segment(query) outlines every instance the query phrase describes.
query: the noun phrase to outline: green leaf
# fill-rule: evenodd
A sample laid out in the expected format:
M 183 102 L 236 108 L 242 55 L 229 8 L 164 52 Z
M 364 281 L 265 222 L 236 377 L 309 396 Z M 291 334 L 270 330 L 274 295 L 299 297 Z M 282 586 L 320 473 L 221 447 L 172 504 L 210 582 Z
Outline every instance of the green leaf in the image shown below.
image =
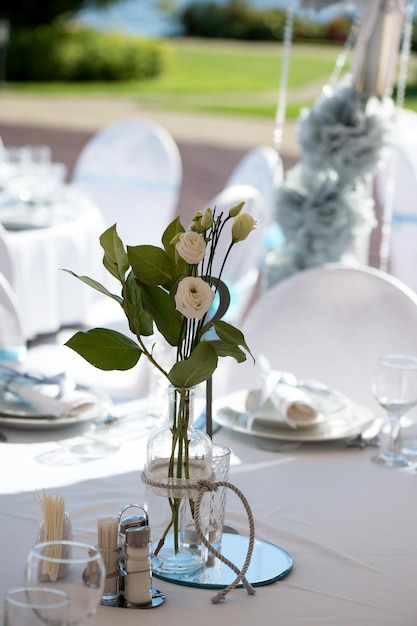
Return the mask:
M 160 248 L 150 245 L 143 245 L 139 246 L 128 246 L 127 251 L 129 260 L 135 275 L 141 283 L 152 285 L 164 285 L 172 283 L 173 273 L 173 266 L 166 252 Z
M 94 366 L 103 370 L 127 370 L 135 366 L 141 356 L 142 352 L 138 345 L 132 340 L 119 332 L 107 329 L 100 328 L 96 328 L 85 332 L 78 332 L 64 344 L 72 349 Z
M 189 387 L 194 386 L 208 379 L 214 372 L 217 366 L 218 359 L 215 351 L 209 342 L 201 342 L 196 347 L 189 358 L 178 362 L 173 366 L 168 375 L 170 382 L 177 387 Z
M 249 347 L 247 345 L 243 334 L 241 331 L 230 324 L 222 320 L 216 320 L 212 323 L 220 340 L 228 344 L 239 346 L 242 346 L 251 356 L 254 361 L 254 358 L 250 351 Z
M 140 284 L 137 280 L 132 272 L 130 272 L 127 278 L 124 293 L 124 302 L 123 307 L 129 322 L 129 327 L 132 333 L 138 336 L 140 335 L 147 336 L 152 335 L 154 331 L 153 326 L 153 321 L 152 317 L 144 308 L 142 300 L 142 290 Z
M 62 270 L 72 275 L 91 287 L 109 297 L 115 300 L 120 304 L 124 303 L 122 297 L 112 293 L 105 287 L 97 281 L 86 276 L 81 276 L 77 274 L 70 270 L 65 269 Z
M 142 297 L 143 305 L 146 310 L 153 319 L 159 330 L 170 345 L 177 346 L 180 340 L 181 330 L 181 322 L 175 311 L 170 293 L 159 287 L 146 285 L 142 285 Z
M 218 357 L 224 357 L 229 356 L 235 359 L 239 363 L 246 361 L 246 354 L 239 347 L 235 345 L 227 344 L 216 341 L 209 341 L 215 351 Z
M 113 276 L 123 283 L 127 272 L 130 266 L 129 260 L 125 249 L 123 243 L 117 233 L 116 224 L 105 231 L 100 237 L 100 244 L 104 250 L 103 265 Z
M 176 218 L 166 229 L 162 237 L 162 242 L 166 252 L 171 260 L 171 261 L 175 262 L 175 245 L 171 244 L 172 240 L 179 234 L 185 232 L 185 230 L 181 223 L 179 218 Z

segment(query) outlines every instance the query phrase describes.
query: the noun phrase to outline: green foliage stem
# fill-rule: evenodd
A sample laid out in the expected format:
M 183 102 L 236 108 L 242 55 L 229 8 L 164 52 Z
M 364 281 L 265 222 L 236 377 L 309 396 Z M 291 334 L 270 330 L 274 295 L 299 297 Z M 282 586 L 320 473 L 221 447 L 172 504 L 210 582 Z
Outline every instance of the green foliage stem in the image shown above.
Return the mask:
M 164 248 L 146 245 L 125 247 L 117 232 L 116 223 L 100 236 L 100 243 L 104 251 L 103 264 L 107 271 L 121 284 L 121 295 L 114 294 L 98 282 L 85 276 L 70 273 L 94 289 L 116 301 L 123 309 L 128 321 L 130 330 L 135 340 L 115 331 L 103 329 L 94 329 L 87 332 L 79 332 L 66 342 L 67 346 L 74 350 L 97 368 L 108 370 L 115 369 L 125 370 L 135 366 L 142 354 L 177 388 L 193 387 L 210 378 L 217 367 L 219 357 L 230 356 L 238 362 L 244 361 L 249 350 L 242 333 L 231 325 L 216 319 L 187 319 L 176 310 L 174 298 L 178 283 L 185 276 L 195 274 L 196 266 L 187 264 L 176 252 L 173 242 L 178 235 L 185 231 L 177 218 L 168 227 L 162 237 Z M 170 346 L 177 347 L 178 358 L 169 371 L 165 370 L 154 356 L 153 352 L 144 339 L 154 334 L 155 326 Z M 222 220 L 217 218 L 208 231 L 207 239 L 214 238 L 216 247 Z M 214 252 L 210 252 L 207 264 L 210 271 Z M 210 339 L 208 334 L 211 329 L 215 330 L 217 339 Z M 213 284 L 217 286 L 217 279 L 213 279 Z M 211 283 L 209 274 L 206 279 Z

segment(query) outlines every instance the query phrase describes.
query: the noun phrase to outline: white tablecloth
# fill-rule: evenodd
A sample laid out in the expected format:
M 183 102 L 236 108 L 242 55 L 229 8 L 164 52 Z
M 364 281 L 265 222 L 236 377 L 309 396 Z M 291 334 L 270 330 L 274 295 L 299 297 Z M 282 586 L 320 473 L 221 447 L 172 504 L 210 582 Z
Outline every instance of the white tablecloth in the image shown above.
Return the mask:
M 86 319 L 87 313 L 95 294 L 93 290 L 62 270 L 69 269 L 75 272 L 100 279 L 103 269 L 101 264 L 102 250 L 99 244 L 99 236 L 106 229 L 99 209 L 78 192 L 67 189 L 64 211 L 58 214 L 56 220 L 49 227 L 8 231 L 6 240 L 12 262 L 12 286 L 16 294 L 23 318 L 24 334 L 26 339 L 30 339 L 38 335 L 56 332 L 62 326 L 81 323 Z
M 394 470 L 382 468 L 370 462 L 375 449 L 354 449 L 345 447 L 343 442 L 307 444 L 281 449 L 271 440 L 263 440 L 263 448 L 252 438 L 221 429 L 215 436 L 215 441 L 230 446 L 235 454 L 230 479 L 244 492 L 254 512 L 257 537 L 279 545 L 290 553 L 294 562 L 293 570 L 286 578 L 271 585 L 257 588 L 256 595 L 250 598 L 243 589 L 235 590 L 219 605 L 212 605 L 213 590 L 189 588 L 155 580 L 156 586 L 166 593 L 166 603 L 160 607 L 146 612 L 100 607 L 88 624 L 106 626 L 117 622 L 121 626 L 132 626 L 142 621 L 150 625 L 208 624 L 308 626 L 414 626 L 417 622 L 416 564 L 417 560 L 417 469 Z M 33 493 L 43 488 L 64 497 L 76 539 L 96 542 L 96 518 L 114 515 L 124 503 L 143 502 L 145 491 L 140 479 L 145 454 L 147 431 L 141 428 L 133 436 L 126 423 L 126 439 L 119 452 L 102 460 L 66 466 L 45 466 L 34 460 L 38 454 L 59 445 L 42 439 L 66 437 L 64 431 L 27 434 L 9 431 L 10 443 L 0 444 L 2 467 L 0 478 L 0 531 L 2 539 L 0 592 L 21 583 L 26 555 L 37 534 L 41 514 Z M 240 501 L 232 494 L 228 496 L 226 523 L 247 535 L 247 519 Z M 26 439 L 30 443 L 13 443 Z

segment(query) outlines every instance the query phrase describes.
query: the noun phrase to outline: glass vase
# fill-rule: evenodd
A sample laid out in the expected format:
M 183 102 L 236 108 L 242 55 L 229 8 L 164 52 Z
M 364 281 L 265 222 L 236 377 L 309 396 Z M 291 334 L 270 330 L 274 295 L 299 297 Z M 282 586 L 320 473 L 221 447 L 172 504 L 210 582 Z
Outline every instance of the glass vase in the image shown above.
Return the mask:
M 153 546 L 154 555 L 153 572 L 161 574 L 196 571 L 204 566 L 207 560 L 207 550 L 202 548 L 196 537 L 194 514 L 195 499 L 198 494 L 194 484 L 201 479 L 208 479 L 212 477 L 212 440 L 202 431 L 193 427 L 195 392 L 193 388 L 180 388 L 170 387 L 168 391 L 169 399 L 168 407 L 169 415 L 169 424 L 153 431 L 148 440 L 145 474 L 148 482 L 147 497 L 147 505 L 151 527 L 157 536 Z M 200 509 L 200 522 L 204 533 L 208 532 L 209 514 L 209 498 L 204 497 Z

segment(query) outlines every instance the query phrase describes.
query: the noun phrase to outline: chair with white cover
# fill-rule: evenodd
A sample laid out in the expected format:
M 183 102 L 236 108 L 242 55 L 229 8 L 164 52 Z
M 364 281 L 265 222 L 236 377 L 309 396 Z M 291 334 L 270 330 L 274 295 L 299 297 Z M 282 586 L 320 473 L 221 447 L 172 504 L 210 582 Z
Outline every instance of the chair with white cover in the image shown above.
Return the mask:
M 25 359 L 26 352 L 26 344 L 19 306 L 12 289 L 7 279 L 4 274 L 0 271 L 0 361 L 6 361 L 19 362 Z
M 230 209 L 242 201 L 246 202 L 242 210 L 252 215 L 257 222 L 257 226 L 244 241 L 234 245 L 228 258 L 221 276 L 222 281 L 227 284 L 230 292 L 231 301 L 229 309 L 223 319 L 233 324 L 237 324 L 244 315 L 254 295 L 257 285 L 263 258 L 263 236 L 269 221 L 268 215 L 265 214 L 265 205 L 263 197 L 257 189 L 249 185 L 240 184 L 224 188 L 220 193 L 215 196 L 207 206 L 215 209 L 217 214 L 223 212 L 226 216 Z M 219 277 L 223 260 L 231 241 L 231 221 L 224 230 L 217 246 L 213 266 L 213 276 Z
M 239 184 L 250 185 L 259 190 L 264 199 L 264 209 L 270 223 L 264 237 L 264 245 L 267 247 L 275 247 L 281 245 L 284 241 L 284 236 L 278 224 L 274 221 L 275 207 L 275 192 L 277 187 L 283 182 L 284 176 L 284 171 L 281 158 L 276 150 L 272 146 L 263 145 L 252 148 L 248 151 L 239 162 L 225 184 L 225 188 Z
M 103 390 L 112 397 L 122 399 L 139 398 L 145 395 L 148 384 L 148 379 L 142 372 L 143 362 L 138 363 L 134 368 L 127 371 L 104 371 L 96 368 L 71 349 L 64 345 L 65 341 L 75 332 L 66 330 L 59 333 L 49 341 L 37 342 L 28 349 L 22 365 L 29 371 L 38 372 L 47 375 L 54 375 L 59 372 L 65 371 L 67 376 L 81 385 Z
M 377 203 L 383 211 L 387 209 L 392 211 L 392 216 L 389 246 L 389 272 L 417 291 L 417 273 L 415 269 L 417 264 L 417 113 L 408 109 L 397 110 L 395 129 L 393 136 L 393 146 L 383 165 L 376 174 L 374 183 Z
M 182 161 L 177 145 L 168 131 L 155 122 L 138 118 L 133 118 L 110 124 L 96 133 L 82 150 L 76 162 L 71 182 L 88 196 L 100 209 L 108 228 L 116 222 L 118 232 L 124 242 L 130 245 L 149 244 L 160 245 L 161 235 L 168 224 L 175 217 L 182 180 Z
M 0 271 L 4 276 L 10 285 L 14 284 L 13 283 L 13 265 L 7 241 L 7 232 L 3 225 L 0 222 Z
M 368 405 L 372 399 L 371 379 L 377 357 L 387 353 L 417 354 L 417 295 L 399 280 L 383 271 L 366 266 L 349 267 L 341 264 L 328 264 L 299 272 L 283 280 L 262 295 L 251 308 L 241 327 L 255 360 L 264 354 L 273 369 L 292 372 L 299 379 L 308 378 L 318 380 L 344 393 L 356 402 Z M 231 367 L 215 383 L 217 392 L 228 392 L 243 388 L 258 388 L 262 386 L 259 369 L 250 359 L 237 367 Z

